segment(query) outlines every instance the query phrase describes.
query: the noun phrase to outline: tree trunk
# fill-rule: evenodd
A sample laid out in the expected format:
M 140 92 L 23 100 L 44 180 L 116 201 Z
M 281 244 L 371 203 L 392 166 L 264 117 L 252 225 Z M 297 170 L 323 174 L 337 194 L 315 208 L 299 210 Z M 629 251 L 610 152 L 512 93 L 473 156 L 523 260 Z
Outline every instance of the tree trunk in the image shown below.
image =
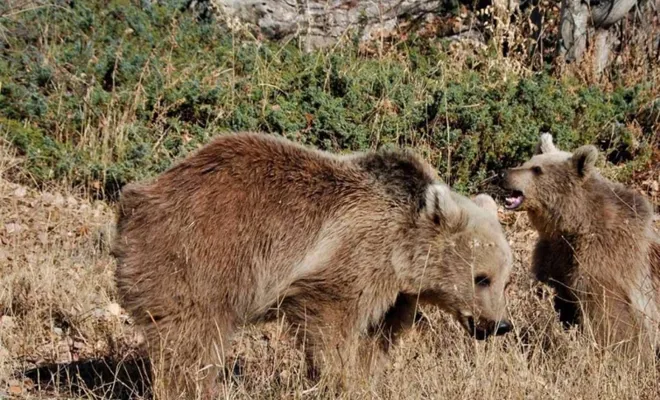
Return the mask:
M 609 29 L 597 28 L 595 39 L 595 53 L 594 71 L 597 77 L 603 72 L 608 63 L 610 51 L 611 44 L 609 39 L 610 37 Z
M 589 29 L 595 31 L 596 61 L 595 68 L 598 74 L 602 72 L 607 62 L 607 58 L 610 51 L 607 31 L 614 24 L 626 16 L 631 9 L 637 4 L 637 0 L 593 0 L 589 3 L 584 0 L 562 0 L 560 23 L 561 37 L 560 53 L 567 62 L 580 62 L 586 49 Z
M 589 7 L 580 0 L 563 0 L 561 10 L 560 21 L 561 41 L 559 50 L 564 59 L 569 62 L 581 60 L 586 48 L 587 38 L 587 28 L 589 17 Z

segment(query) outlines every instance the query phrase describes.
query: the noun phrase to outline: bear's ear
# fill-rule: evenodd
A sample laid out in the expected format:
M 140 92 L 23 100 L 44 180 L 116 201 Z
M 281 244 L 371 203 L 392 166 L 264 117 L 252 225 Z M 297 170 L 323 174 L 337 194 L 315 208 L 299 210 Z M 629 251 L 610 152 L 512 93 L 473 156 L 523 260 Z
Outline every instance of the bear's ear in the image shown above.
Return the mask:
M 429 219 L 434 225 L 442 225 L 449 227 L 459 224 L 463 217 L 463 212 L 459 205 L 452 199 L 451 190 L 446 184 L 432 184 L 427 187 L 425 195 L 425 203 L 422 212 L 423 217 Z
M 535 149 L 535 154 L 543 154 L 550 153 L 558 151 L 558 150 L 554 144 L 552 135 L 549 133 L 545 133 L 540 136 L 540 140 Z
M 596 147 L 592 145 L 586 145 L 580 147 L 574 151 L 572 156 L 571 161 L 579 177 L 585 177 L 589 176 L 595 167 L 596 162 L 598 157 L 598 151 Z
M 481 193 L 476 196 L 472 199 L 479 207 L 485 210 L 489 213 L 496 218 L 498 218 L 497 205 L 495 201 L 491 196 L 487 194 Z

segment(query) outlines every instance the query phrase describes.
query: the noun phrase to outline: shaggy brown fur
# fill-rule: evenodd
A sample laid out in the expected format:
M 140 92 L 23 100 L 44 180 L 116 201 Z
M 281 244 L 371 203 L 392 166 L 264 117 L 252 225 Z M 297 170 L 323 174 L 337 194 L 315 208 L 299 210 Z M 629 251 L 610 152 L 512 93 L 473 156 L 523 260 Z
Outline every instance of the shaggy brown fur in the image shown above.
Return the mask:
M 599 174 L 595 166 L 599 151 L 593 146 L 583 146 L 571 153 L 557 150 L 549 134 L 543 134 L 537 154 L 523 165 L 506 171 L 502 185 L 513 193 L 507 200 L 507 208 L 526 211 L 539 236 L 533 255 L 533 271 L 538 279 L 551 285 L 556 291 L 555 305 L 561 320 L 568 325 L 584 321 L 599 344 L 615 346 L 635 357 L 649 358 L 653 353 L 658 317 L 657 280 L 660 276 L 652 270 L 658 268 L 657 247 L 651 246 L 657 239 L 652 229 L 653 210 L 649 201 L 633 190 L 607 180 Z
M 230 337 L 237 327 L 283 316 L 295 329 L 313 365 L 353 365 L 374 363 L 367 344 L 375 341 L 381 354 L 412 323 L 418 301 L 432 303 L 453 314 L 467 328 L 481 337 L 507 332 L 511 326 L 504 320 L 505 308 L 504 289 L 511 271 L 512 255 L 495 212 L 493 199 L 483 195 L 471 200 L 450 191 L 427 164 L 405 151 L 383 151 L 337 157 L 264 134 L 242 133 L 221 136 L 149 183 L 126 186 L 121 196 L 114 253 L 118 260 L 116 281 L 122 303 L 145 332 L 153 362 L 164 366 L 162 381 L 167 395 L 192 388 L 194 379 L 201 380 L 200 388 L 211 391 L 216 381 L 208 366 L 222 365 Z M 189 375 L 190 371 L 204 371 L 205 377 Z

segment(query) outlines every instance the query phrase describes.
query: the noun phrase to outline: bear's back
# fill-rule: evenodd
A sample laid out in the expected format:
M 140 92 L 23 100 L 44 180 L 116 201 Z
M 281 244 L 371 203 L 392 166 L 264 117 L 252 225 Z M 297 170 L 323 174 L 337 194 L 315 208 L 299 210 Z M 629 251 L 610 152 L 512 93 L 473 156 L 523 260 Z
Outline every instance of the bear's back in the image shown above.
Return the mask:
M 653 208 L 649 200 L 637 191 L 618 182 L 610 181 L 599 174 L 595 174 L 584 187 L 588 201 L 583 206 L 584 211 L 582 215 L 586 218 L 597 218 L 602 219 L 601 224 L 593 222 L 592 226 L 600 226 L 604 230 L 628 230 L 631 236 L 643 236 L 653 220 Z M 594 210 L 601 210 L 595 213 Z
M 401 206 L 420 208 L 426 186 L 438 180 L 434 170 L 411 152 L 398 150 L 382 150 L 344 156 L 338 156 L 316 150 L 270 135 L 246 132 L 221 136 L 178 163 L 150 182 L 143 184 L 130 184 L 125 187 L 120 198 L 120 222 L 130 208 L 131 218 L 135 218 L 137 207 L 153 214 L 149 209 L 156 207 L 160 215 L 190 213 L 206 218 L 204 214 L 234 207 L 242 211 L 256 207 L 271 214 L 287 209 L 289 214 L 313 215 L 318 212 L 325 214 L 365 202 L 381 201 L 394 202 Z

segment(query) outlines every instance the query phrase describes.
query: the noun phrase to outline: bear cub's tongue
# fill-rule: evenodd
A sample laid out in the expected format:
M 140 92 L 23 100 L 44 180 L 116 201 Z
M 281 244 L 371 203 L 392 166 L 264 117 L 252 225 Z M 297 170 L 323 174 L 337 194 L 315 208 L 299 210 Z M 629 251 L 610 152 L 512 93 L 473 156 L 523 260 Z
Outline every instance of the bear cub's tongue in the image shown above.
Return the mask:
M 505 198 L 505 208 L 510 209 L 515 209 L 519 207 L 522 204 L 524 197 L 522 194 L 517 194 L 514 196 Z

